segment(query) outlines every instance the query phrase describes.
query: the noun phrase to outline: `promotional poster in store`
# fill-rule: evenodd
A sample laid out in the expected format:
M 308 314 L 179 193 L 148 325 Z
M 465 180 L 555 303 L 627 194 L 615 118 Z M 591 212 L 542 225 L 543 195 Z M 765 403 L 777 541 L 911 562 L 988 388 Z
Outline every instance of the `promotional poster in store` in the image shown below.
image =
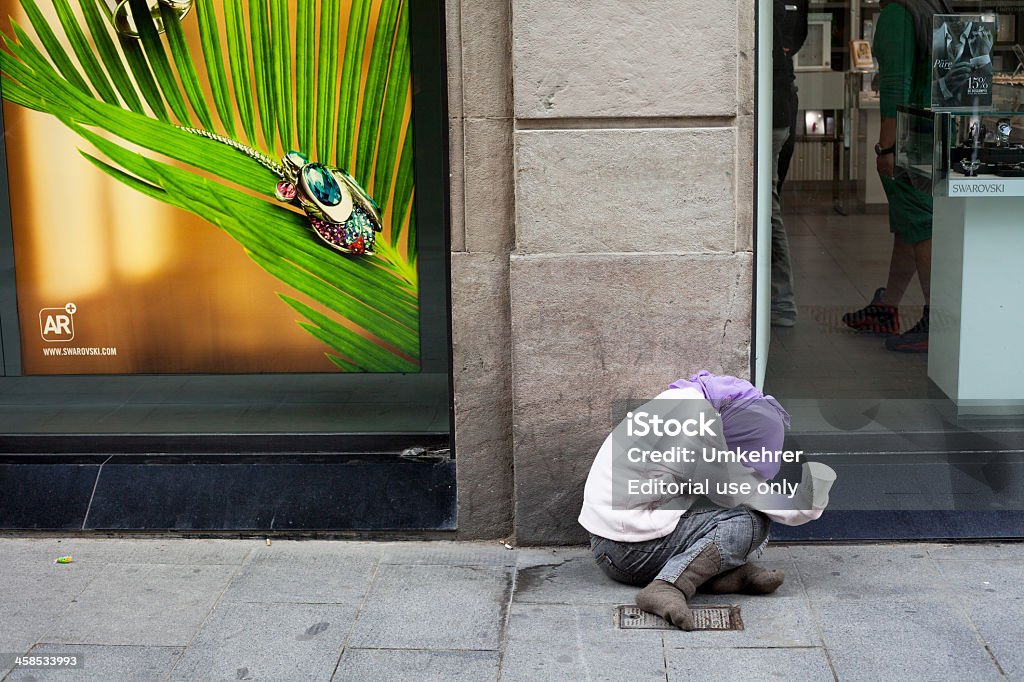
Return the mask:
M 312 372 L 417 372 L 421 366 L 408 4 L 399 0 L 186 0 L 175 2 L 140 0 L 0 0 L 4 49 L 0 56 L 6 153 L 24 375 Z

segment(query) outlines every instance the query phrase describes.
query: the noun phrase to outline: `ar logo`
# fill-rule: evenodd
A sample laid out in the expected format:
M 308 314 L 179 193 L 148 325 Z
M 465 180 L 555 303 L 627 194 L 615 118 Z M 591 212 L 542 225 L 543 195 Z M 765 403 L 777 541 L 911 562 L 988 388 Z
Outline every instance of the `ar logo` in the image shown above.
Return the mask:
M 62 308 L 45 308 L 40 310 L 39 315 L 41 335 L 44 341 L 53 343 L 58 342 L 68 342 L 74 339 L 74 316 L 78 307 L 73 303 L 69 303 Z

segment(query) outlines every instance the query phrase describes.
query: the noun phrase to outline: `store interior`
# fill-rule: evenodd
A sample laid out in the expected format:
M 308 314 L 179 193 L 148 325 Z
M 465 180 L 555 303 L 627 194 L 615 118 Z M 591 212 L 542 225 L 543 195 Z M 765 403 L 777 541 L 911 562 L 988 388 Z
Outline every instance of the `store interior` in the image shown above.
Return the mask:
M 935 383 L 937 357 L 929 361 L 929 354 L 887 351 L 884 337 L 853 332 L 843 323 L 842 316 L 868 305 L 877 289 L 886 285 L 892 246 L 886 197 L 876 171 L 874 147 L 880 128 L 877 63 L 865 62 L 861 40 L 871 42 L 880 7 L 878 1 L 810 2 L 807 40 L 794 59 L 800 101 L 794 153 L 781 195 L 784 221 L 793 263 L 798 320 L 793 327 L 771 327 L 765 387 L 802 418 L 793 422 L 802 430 L 893 430 L 940 430 L 968 422 L 979 428 L 1023 425 L 1016 400 L 1000 400 L 999 410 L 967 409 L 975 403 Z M 1010 0 L 1000 3 L 952 2 L 956 13 L 975 13 L 999 25 L 991 55 L 993 73 L 1001 75 L 993 85 L 993 111 L 1021 112 L 1008 139 L 1011 147 L 1024 141 L 1024 1 Z M 915 277 L 898 309 L 903 330 L 920 320 L 925 300 Z M 952 280 L 960 275 L 933 265 L 933 287 L 937 279 Z M 1019 357 L 1005 357 L 1006 366 L 1014 371 L 1022 364 Z M 983 258 L 971 267 L 985 269 Z M 964 129 L 978 120 L 958 123 Z

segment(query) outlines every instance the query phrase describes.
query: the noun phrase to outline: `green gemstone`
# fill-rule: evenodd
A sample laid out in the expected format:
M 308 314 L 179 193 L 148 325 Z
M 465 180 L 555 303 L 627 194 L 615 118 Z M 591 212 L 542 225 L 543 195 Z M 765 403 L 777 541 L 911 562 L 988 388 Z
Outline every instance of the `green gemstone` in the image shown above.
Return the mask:
M 341 187 L 328 167 L 318 163 L 312 163 L 303 167 L 302 174 L 305 185 L 316 200 L 326 206 L 335 206 L 341 203 L 343 196 Z

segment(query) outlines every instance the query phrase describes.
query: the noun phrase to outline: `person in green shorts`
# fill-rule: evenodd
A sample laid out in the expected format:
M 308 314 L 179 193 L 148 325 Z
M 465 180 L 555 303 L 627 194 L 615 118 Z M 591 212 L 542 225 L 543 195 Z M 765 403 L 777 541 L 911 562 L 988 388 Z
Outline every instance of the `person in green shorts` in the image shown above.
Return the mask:
M 868 307 L 843 316 L 843 322 L 852 329 L 886 335 L 886 347 L 891 350 L 905 352 L 928 352 L 932 219 L 932 197 L 905 182 L 894 179 L 897 105 L 904 104 L 927 108 L 930 104 L 931 82 L 930 55 L 933 15 L 953 13 L 946 0 L 881 0 L 882 10 L 877 21 L 873 48 L 879 65 L 881 129 L 876 147 L 877 167 L 889 204 L 889 223 L 894 239 L 887 285 L 878 289 Z M 898 306 L 916 271 L 926 303 L 921 321 L 900 335 Z

